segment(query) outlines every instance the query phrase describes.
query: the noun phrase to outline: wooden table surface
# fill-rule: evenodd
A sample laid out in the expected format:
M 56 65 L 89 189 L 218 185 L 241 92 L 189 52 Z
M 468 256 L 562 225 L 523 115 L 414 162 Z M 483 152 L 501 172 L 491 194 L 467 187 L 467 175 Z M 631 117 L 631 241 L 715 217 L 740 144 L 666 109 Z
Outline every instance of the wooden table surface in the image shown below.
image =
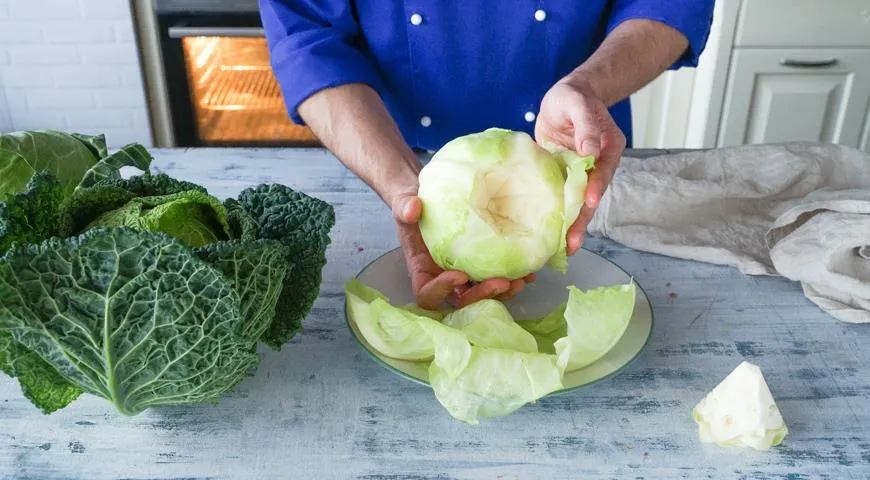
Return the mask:
M 331 202 L 338 213 L 321 292 L 302 333 L 279 353 L 264 350 L 261 368 L 217 405 L 146 411 L 137 417 L 121 417 L 103 400 L 84 395 L 66 409 L 45 417 L 23 398 L 16 382 L 0 377 L 0 479 L 30 480 L 177 479 L 574 479 L 605 478 L 628 479 L 870 479 L 870 326 L 840 324 L 805 299 L 798 285 L 777 277 L 748 277 L 732 269 L 633 251 L 605 239 L 588 239 L 586 246 L 627 270 L 650 296 L 657 322 L 649 346 L 623 374 L 570 394 L 541 400 L 510 416 L 469 427 L 449 417 L 428 388 L 405 381 L 377 364 L 353 340 L 343 317 L 343 283 L 381 254 L 397 246 L 389 212 L 370 190 L 331 156 L 319 150 L 154 150 L 156 169 L 203 185 L 218 197 L 235 196 L 241 189 L 263 182 L 280 182 Z M 719 448 L 699 442 L 690 409 L 744 358 L 761 366 L 791 432 L 782 445 L 768 452 Z

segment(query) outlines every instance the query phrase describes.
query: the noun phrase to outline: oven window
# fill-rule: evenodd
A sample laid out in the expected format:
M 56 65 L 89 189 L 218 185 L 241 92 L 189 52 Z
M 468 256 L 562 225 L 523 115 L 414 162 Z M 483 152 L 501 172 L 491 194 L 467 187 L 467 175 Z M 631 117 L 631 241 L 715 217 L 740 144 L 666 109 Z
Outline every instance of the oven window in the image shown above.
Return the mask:
M 316 139 L 308 128 L 294 124 L 287 114 L 280 91 L 269 64 L 268 46 L 264 37 L 223 37 L 199 36 L 182 38 L 182 43 L 186 64 L 194 115 L 200 141 L 207 145 L 250 144 L 317 145 Z

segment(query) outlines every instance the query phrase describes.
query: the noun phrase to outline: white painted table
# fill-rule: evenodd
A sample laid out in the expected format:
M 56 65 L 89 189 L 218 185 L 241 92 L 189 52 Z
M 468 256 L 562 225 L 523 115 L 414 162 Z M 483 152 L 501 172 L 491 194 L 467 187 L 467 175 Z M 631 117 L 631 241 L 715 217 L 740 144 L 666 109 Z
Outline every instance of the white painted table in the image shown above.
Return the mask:
M 629 479 L 830 479 L 870 478 L 870 327 L 838 323 L 805 300 L 798 285 L 779 278 L 744 276 L 731 269 L 636 252 L 602 239 L 588 239 L 586 247 L 612 260 L 631 273 L 650 296 L 657 321 L 649 347 L 630 368 L 617 377 L 573 393 L 540 401 L 510 416 L 471 427 L 454 420 L 440 407 L 430 390 L 397 377 L 370 359 L 350 336 L 343 315 L 343 283 L 376 257 L 397 245 L 388 210 L 367 187 L 330 156 L 318 150 L 155 150 L 155 169 L 204 185 L 222 199 L 261 182 L 280 182 L 327 200 L 336 207 L 337 218 L 320 296 L 300 335 L 280 353 L 265 350 L 261 368 L 218 405 L 148 411 L 131 419 L 117 415 L 104 400 L 84 396 L 60 412 L 44 417 L 21 396 L 16 382 L 0 378 L 0 480 L 119 479 L 519 479 L 606 478 Z M 761 365 L 792 433 L 783 445 L 767 453 L 723 449 L 699 443 L 690 412 L 695 403 L 744 358 Z

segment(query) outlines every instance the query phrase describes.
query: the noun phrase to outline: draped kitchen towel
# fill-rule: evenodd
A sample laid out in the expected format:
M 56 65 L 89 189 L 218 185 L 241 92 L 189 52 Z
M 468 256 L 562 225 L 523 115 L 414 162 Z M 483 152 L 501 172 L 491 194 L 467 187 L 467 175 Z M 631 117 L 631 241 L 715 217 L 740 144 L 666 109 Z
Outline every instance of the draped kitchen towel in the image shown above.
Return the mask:
M 752 145 L 668 154 L 645 159 L 624 157 L 588 229 L 590 234 L 607 237 L 632 248 L 682 258 L 735 267 L 745 274 L 762 275 L 780 275 L 800 283 L 807 298 L 836 319 L 854 323 L 870 322 L 870 155 L 852 148 L 828 144 L 791 143 L 766 145 Z

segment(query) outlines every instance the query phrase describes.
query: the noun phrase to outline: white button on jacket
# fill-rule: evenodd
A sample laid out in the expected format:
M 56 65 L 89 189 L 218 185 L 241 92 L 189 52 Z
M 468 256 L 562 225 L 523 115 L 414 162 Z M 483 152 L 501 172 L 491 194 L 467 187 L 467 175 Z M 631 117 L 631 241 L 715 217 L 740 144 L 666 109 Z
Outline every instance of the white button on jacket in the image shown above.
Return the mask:
M 410 18 L 411 23 L 416 26 L 421 24 L 423 19 L 421 15 L 416 13 L 414 13 Z
M 540 9 L 535 11 L 534 16 L 535 19 L 540 22 L 544 21 L 546 18 L 546 12 L 543 10 L 541 10 Z

